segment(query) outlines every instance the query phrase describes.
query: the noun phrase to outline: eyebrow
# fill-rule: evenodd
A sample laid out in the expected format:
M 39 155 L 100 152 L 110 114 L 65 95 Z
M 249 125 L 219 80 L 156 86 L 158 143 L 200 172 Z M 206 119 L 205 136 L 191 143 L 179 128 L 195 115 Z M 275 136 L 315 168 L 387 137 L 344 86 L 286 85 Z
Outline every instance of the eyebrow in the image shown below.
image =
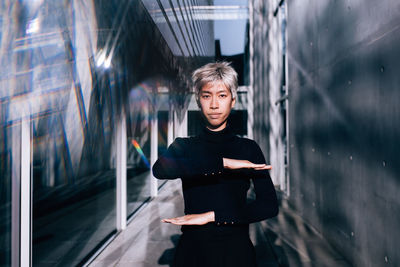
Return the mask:
M 222 89 L 224 90 L 220 90 L 216 92 L 217 94 L 220 93 L 224 93 L 228 92 L 229 94 L 229 90 L 227 89 Z M 201 90 L 200 93 L 207 93 L 211 94 L 211 91 L 205 90 Z

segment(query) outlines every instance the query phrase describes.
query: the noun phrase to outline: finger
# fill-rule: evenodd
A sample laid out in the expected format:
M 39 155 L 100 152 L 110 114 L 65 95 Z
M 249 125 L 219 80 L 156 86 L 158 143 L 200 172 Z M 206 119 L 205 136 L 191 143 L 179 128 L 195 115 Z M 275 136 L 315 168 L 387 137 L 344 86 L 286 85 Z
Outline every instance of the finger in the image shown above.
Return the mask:
M 271 168 L 264 167 L 262 168 L 254 168 L 254 170 L 271 170 Z
M 176 220 L 179 218 L 166 218 L 162 220 L 162 222 L 171 223 L 171 222 Z
M 190 224 L 186 221 L 180 220 L 174 220 L 170 222 L 171 224 L 178 225 L 183 225 Z
M 262 168 L 268 165 L 264 164 L 253 164 L 255 163 L 251 164 L 251 166 L 249 167 L 254 168 Z
M 166 222 L 174 225 L 183 225 L 184 223 L 179 221 L 173 220 Z
M 271 170 L 272 168 L 272 166 L 270 165 L 265 165 L 265 166 L 253 168 L 256 170 Z

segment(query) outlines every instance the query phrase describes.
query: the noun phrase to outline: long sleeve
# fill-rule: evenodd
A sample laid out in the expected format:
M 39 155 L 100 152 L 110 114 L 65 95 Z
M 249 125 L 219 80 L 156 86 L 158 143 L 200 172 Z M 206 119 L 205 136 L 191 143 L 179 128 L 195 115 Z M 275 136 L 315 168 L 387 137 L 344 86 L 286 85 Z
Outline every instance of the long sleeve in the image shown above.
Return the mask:
M 187 142 L 187 138 L 176 138 L 174 142 L 169 146 L 165 154 L 159 157 L 153 166 L 152 170 L 155 177 L 159 179 L 173 179 L 180 178 L 191 179 L 202 178 L 222 173 L 223 169 L 223 160 L 221 156 L 209 154 L 209 155 L 200 157 L 191 152 L 192 150 L 189 143 Z
M 279 213 L 278 203 L 275 190 L 269 174 L 267 170 L 255 171 L 257 170 L 250 170 L 246 173 L 250 174 L 254 185 L 256 199 L 249 203 L 238 209 L 220 210 L 215 211 L 215 221 L 217 225 L 224 224 L 239 224 L 256 222 L 264 220 L 268 218 L 274 217 Z M 257 144 L 253 140 L 254 146 L 254 152 L 251 161 L 255 163 L 265 163 L 265 160 L 261 150 Z

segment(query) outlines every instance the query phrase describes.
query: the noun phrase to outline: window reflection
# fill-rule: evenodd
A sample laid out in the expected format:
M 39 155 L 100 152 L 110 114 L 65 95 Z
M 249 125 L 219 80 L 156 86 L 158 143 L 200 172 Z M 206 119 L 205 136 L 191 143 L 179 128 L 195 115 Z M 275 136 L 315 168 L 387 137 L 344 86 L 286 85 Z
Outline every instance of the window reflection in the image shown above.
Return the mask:
M 150 124 L 152 113 L 151 99 L 152 89 L 148 84 L 144 83 L 139 84 L 129 91 L 129 98 L 127 120 L 127 135 L 128 139 L 127 146 L 127 202 L 127 213 L 128 217 L 141 206 L 143 202 L 149 199 L 150 195 Z
M 190 21 L 190 17 L 179 15 L 180 26 L 174 22 L 171 31 L 179 31 L 179 37 L 168 36 L 168 30 L 162 33 L 141 1 L 78 1 L 42 0 L 38 1 L 5 1 L 0 12 L 0 87 L 0 169 L 1 173 L 0 186 L 0 265 L 11 266 L 11 158 L 18 155 L 12 149 L 12 141 L 15 136 L 11 129 L 27 118 L 31 127 L 32 163 L 32 264 L 74 266 L 82 263 L 111 235 L 116 232 L 116 129 L 119 116 L 125 109 L 127 116 L 127 139 L 128 217 L 150 197 L 150 122 L 154 116 L 158 116 L 158 150 L 160 154 L 166 149 L 168 141 L 168 110 L 172 109 L 180 119 L 188 107 L 190 73 L 195 68 L 212 58 L 214 49 L 213 39 L 205 33 L 200 40 L 201 32 L 212 33 L 212 21 Z M 182 12 L 192 12 L 189 2 L 181 2 Z M 175 48 L 180 46 L 185 48 L 184 54 L 174 54 Z M 167 93 L 160 97 L 160 87 Z M 195 33 L 197 41 L 191 39 Z M 160 5 L 156 0 L 152 4 Z
M 11 161 L 12 147 L 11 143 L 12 137 L 11 135 L 12 131 L 11 127 L 5 126 L 3 121 L 0 121 L 0 190 L 0 266 L 10 266 L 11 264 L 11 194 L 12 185 L 11 184 Z

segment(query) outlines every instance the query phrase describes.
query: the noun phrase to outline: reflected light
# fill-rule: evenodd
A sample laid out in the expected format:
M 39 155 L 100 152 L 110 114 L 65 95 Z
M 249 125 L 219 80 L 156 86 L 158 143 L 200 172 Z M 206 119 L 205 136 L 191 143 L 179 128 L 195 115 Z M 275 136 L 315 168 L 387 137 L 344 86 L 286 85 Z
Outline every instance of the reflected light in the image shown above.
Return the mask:
M 110 68 L 111 64 L 111 56 L 109 56 L 104 62 L 104 66 L 106 69 Z
M 96 65 L 98 67 L 100 67 L 105 61 L 105 51 L 101 50 L 97 56 Z
M 150 165 L 140 146 L 135 139 L 132 139 L 132 143 L 134 147 L 140 155 L 147 167 L 150 169 Z
M 99 67 L 103 66 L 103 67 L 107 69 L 111 67 L 112 53 L 107 57 L 106 56 L 106 51 L 102 50 L 97 54 L 96 59 L 96 66 Z
M 27 26 L 26 33 L 29 34 L 38 32 L 40 27 L 39 20 L 38 18 L 34 19 L 33 19 L 29 21 Z

